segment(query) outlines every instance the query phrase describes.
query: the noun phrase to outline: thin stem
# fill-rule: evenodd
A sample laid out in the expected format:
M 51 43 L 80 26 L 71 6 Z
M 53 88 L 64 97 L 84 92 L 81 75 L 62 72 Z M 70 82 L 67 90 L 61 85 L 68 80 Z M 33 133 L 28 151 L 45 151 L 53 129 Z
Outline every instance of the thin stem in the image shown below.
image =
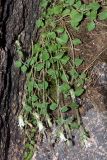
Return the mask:
M 73 44 L 71 36 L 65 24 L 64 19 L 63 21 L 64 27 L 66 31 L 67 35 L 68 34 L 70 41 L 70 47 L 72 52 L 72 56 L 73 64 L 74 66 L 75 53 Z
M 93 61 L 87 66 L 83 72 L 84 73 L 90 69 L 95 61 L 96 61 L 103 52 L 107 50 L 107 48 L 103 49 L 97 56 L 96 55 Z

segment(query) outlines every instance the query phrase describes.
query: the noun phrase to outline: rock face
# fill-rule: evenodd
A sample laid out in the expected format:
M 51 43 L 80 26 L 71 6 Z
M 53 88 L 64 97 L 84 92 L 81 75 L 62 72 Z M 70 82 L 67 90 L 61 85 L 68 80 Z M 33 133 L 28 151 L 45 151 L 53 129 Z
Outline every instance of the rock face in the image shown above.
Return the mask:
M 23 51 L 24 52 L 28 55 L 30 54 L 30 50 L 31 42 L 36 40 L 37 36 L 37 34 L 36 36 L 37 31 L 35 27 L 36 18 L 37 20 L 38 10 L 39 0 L 0 0 L 0 54 L 0 160 L 8 160 L 23 159 L 22 155 L 21 155 L 23 151 L 23 138 L 22 134 L 18 128 L 17 117 L 21 109 L 21 105 L 24 85 L 25 77 L 23 74 L 22 76 L 20 72 L 17 68 L 16 70 L 14 63 L 17 58 L 17 55 L 15 49 L 15 42 L 20 36 L 20 40 Z
M 79 131 L 74 131 L 72 134 L 73 141 L 74 143 L 72 145 L 68 146 L 64 143 L 56 143 L 54 147 L 50 147 L 49 141 L 45 139 L 43 144 L 41 145 L 39 150 L 37 154 L 34 158 L 33 160 L 43 160 L 41 159 L 48 160 L 97 160 L 106 160 L 107 158 L 107 65 L 105 62 L 101 62 L 94 66 L 92 70 L 91 75 L 94 76 L 95 80 L 93 78 L 93 81 L 91 85 L 87 90 L 86 95 L 84 95 L 83 102 L 83 106 L 85 109 L 85 115 L 81 117 L 85 128 L 89 133 L 90 137 L 85 141 L 81 140 L 80 138 Z
M 103 122 L 102 116 L 103 115 L 98 113 L 93 109 L 92 109 L 87 112 L 87 114 L 83 117 L 83 121 L 86 128 L 89 131 L 90 135 L 90 140 L 89 138 L 85 144 L 80 143 L 82 142 L 79 138 L 79 134 L 76 130 L 76 134 L 75 132 L 74 137 L 75 145 L 72 145 L 68 146 L 64 143 L 58 143 L 53 147 L 55 148 L 50 148 L 48 141 L 44 141 L 44 142 L 40 147 L 39 151 L 35 157 L 33 157 L 33 160 L 72 160 L 106 160 L 107 158 L 107 130 Z
M 92 108 L 86 112 L 86 115 L 82 117 L 83 123 L 86 129 L 89 133 L 90 134 L 90 138 L 86 140 L 83 144 L 83 142 L 80 138 L 79 132 L 77 131 L 76 131 L 72 134 L 73 140 L 73 145 L 67 146 L 67 144 L 65 143 L 56 143 L 54 147 L 52 148 L 48 140 L 46 138 L 44 141 L 40 146 L 40 147 L 37 154 L 36 153 L 32 160 L 54 160 L 106 160 L 107 158 L 107 111 L 101 112 L 100 113 L 95 110 L 97 109 Z

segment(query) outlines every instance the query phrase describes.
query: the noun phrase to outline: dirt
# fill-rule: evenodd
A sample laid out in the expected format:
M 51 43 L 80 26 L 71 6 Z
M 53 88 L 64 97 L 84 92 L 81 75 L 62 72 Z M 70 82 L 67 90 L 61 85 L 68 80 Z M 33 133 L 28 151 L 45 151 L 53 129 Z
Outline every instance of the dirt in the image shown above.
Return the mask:
M 91 83 L 88 83 L 86 88 L 86 94 L 84 94 L 84 101 L 90 101 L 92 105 L 91 106 L 93 105 L 97 111 L 103 111 L 107 110 L 106 94 L 107 92 L 107 75 L 106 77 L 107 71 L 107 35 L 106 37 L 107 32 L 107 28 L 103 26 L 104 25 L 100 23 L 100 26 L 98 23 L 96 30 L 95 29 L 92 33 L 88 33 L 89 34 L 85 36 L 83 33 L 87 33 L 86 32 L 83 32 L 83 27 L 82 29 L 82 37 L 80 32 L 80 37 L 82 38 L 83 42 L 83 44 L 80 49 L 81 51 L 81 55 L 84 59 L 85 61 L 85 65 L 83 66 L 83 70 L 87 70 L 88 73 L 90 78 L 91 78 Z M 105 24 L 106 26 L 106 23 Z

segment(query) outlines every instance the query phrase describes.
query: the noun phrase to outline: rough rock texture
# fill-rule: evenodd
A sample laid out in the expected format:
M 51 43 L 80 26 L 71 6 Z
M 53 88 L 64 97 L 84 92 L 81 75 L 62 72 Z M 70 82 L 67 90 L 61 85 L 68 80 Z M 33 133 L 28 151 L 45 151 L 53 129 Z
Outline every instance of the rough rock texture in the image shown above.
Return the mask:
M 97 64 L 93 66 L 91 73 L 93 80 L 90 85 L 87 89 L 86 93 L 83 97 L 83 106 L 85 110 L 85 115 L 81 117 L 85 128 L 89 133 L 90 137 L 85 141 L 81 140 L 80 136 L 79 131 L 76 130 L 71 134 L 73 139 L 73 144 L 69 146 L 68 147 L 66 143 L 56 142 L 54 146 L 50 143 L 49 139 L 49 135 L 47 136 L 48 138 L 43 140 L 45 141 L 39 146 L 38 153 L 34 156 L 32 160 L 107 160 L 107 63 L 103 62 L 98 62 Z
M 106 160 L 107 158 L 107 116 L 104 117 L 104 115 L 100 113 L 100 114 L 93 109 L 90 109 L 87 113 L 83 118 L 83 120 L 85 127 L 89 132 L 90 134 L 90 138 L 83 144 L 80 138 L 79 134 L 80 133 L 76 131 L 74 134 L 74 139 L 75 145 L 73 145 L 67 146 L 66 143 L 56 143 L 54 147 L 50 147 L 50 143 L 45 139 L 43 143 L 40 147 L 38 153 L 36 154 L 35 155 L 32 160 Z M 106 124 L 104 123 L 105 121 L 106 123 Z
M 0 53 L 0 160 L 13 160 L 17 159 L 18 160 L 22 160 L 23 158 L 22 154 L 23 152 L 23 137 L 21 132 L 18 127 L 17 118 L 18 115 L 21 109 L 21 105 L 24 85 L 25 77 L 25 76 L 21 74 L 19 70 L 15 68 L 14 61 L 18 58 L 15 49 L 15 41 L 20 37 L 21 44 L 24 52 L 28 55 L 30 54 L 30 46 L 32 41 L 36 40 L 37 36 L 36 33 L 37 31 L 35 27 L 35 23 L 37 18 L 38 12 L 38 10 L 39 0 L 0 0 L 0 48 L 1 46 Z

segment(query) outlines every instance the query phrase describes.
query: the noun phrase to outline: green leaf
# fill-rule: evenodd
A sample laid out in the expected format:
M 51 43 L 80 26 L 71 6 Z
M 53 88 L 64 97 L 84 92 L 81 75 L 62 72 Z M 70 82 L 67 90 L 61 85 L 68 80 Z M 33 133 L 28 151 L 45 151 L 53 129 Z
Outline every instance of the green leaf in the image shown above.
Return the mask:
M 36 89 L 39 89 L 38 84 L 35 80 L 34 85 L 35 90 Z
M 72 68 L 70 72 L 70 76 L 71 74 L 72 78 L 77 79 L 79 75 L 77 71 L 75 70 L 77 69 Z
M 70 123 L 70 127 L 73 129 L 79 129 L 80 125 L 78 123 L 74 122 L 72 123 Z
M 35 69 L 38 71 L 40 71 L 44 68 L 44 64 L 42 63 L 37 64 L 35 65 Z
M 31 67 L 36 61 L 36 58 L 34 57 L 33 56 L 30 62 Z
M 38 28 L 45 26 L 44 25 L 43 20 L 42 19 L 38 19 L 36 22 L 37 29 Z
M 71 18 L 71 24 L 73 28 L 77 27 L 83 18 L 83 14 L 78 12 L 76 9 L 72 9 L 70 16 Z
M 61 59 L 64 54 L 65 53 L 60 53 L 54 57 L 53 58 L 58 60 Z
M 80 8 L 82 4 L 80 0 L 76 2 L 73 6 L 77 9 L 79 9 Z
M 60 124 L 60 126 L 64 124 L 65 121 L 64 121 L 63 117 L 58 117 L 56 121 L 59 126 Z
M 27 113 L 31 112 L 32 111 L 32 107 L 28 105 L 25 105 L 24 109 L 26 112 Z
M 61 108 L 61 112 L 63 113 L 68 111 L 70 109 L 66 106 L 65 106 Z
M 72 29 L 79 30 L 79 22 L 78 22 L 75 20 L 71 20 L 71 26 L 74 28 Z
M 50 106 L 50 109 L 53 111 L 57 109 L 57 104 L 56 103 L 52 103 Z
M 47 72 L 52 78 L 56 79 L 58 76 L 58 71 L 55 70 L 50 68 Z
M 89 23 L 88 22 L 87 27 L 88 31 L 90 31 L 94 30 L 96 25 L 95 24 L 93 21 Z
M 77 82 L 76 86 L 79 87 L 82 85 L 82 87 L 84 83 L 84 79 L 79 78 L 78 80 L 77 78 L 76 84 Z
M 64 123 L 68 125 L 72 123 L 73 123 L 74 119 L 72 115 L 71 117 L 69 116 L 65 118 L 64 116 Z M 69 108 L 70 110 L 70 107 Z
M 84 88 L 77 88 L 75 91 L 75 96 L 79 97 L 80 96 L 83 94 L 84 90 Z
M 27 69 L 26 65 L 23 65 L 21 68 L 21 70 L 24 74 L 27 70 Z
M 58 27 L 60 28 L 57 28 L 56 32 L 59 33 L 63 33 L 65 29 L 62 27 Z
M 75 2 L 75 0 L 65 0 L 65 3 L 67 3 L 72 6 Z
M 65 75 L 64 72 L 61 76 L 61 79 L 66 82 L 68 82 L 68 78 L 69 79 L 68 75 Z
M 47 25 L 55 29 L 56 27 L 56 23 L 53 18 L 53 21 L 51 17 L 50 19 L 50 22 L 47 22 Z
M 41 8 L 46 8 L 48 4 L 48 1 L 44 0 L 42 0 L 40 4 Z
M 72 102 L 71 104 L 71 108 L 76 109 L 80 106 L 75 102 Z
M 55 13 L 53 13 L 53 8 L 48 8 L 47 10 L 47 14 L 44 16 L 48 16 L 46 15 L 51 16 Z
M 41 36 L 44 40 L 47 36 L 47 32 L 43 32 L 42 34 L 41 32 Z
M 42 55 L 42 59 L 43 61 L 47 61 L 49 58 L 49 53 L 48 52 L 44 52 Z
M 91 21 L 95 20 L 97 17 L 97 11 L 96 10 L 92 10 L 90 13 L 89 18 Z
M 51 65 L 50 61 L 46 61 L 45 64 L 47 69 L 49 69 Z
M 38 84 L 39 89 L 45 89 L 45 91 L 48 87 L 48 82 L 46 81 L 39 83 Z
M 29 81 L 27 85 L 28 91 L 28 92 L 32 92 L 33 91 L 34 83 L 33 81 Z
M 36 53 L 41 51 L 41 47 L 39 43 L 37 43 L 33 45 L 33 50 L 32 48 L 34 54 L 35 53 Z
M 58 44 L 50 44 L 52 45 L 48 45 L 48 51 L 50 52 L 54 52 L 58 50 Z
M 36 95 L 32 95 L 32 102 L 34 102 L 38 100 L 38 97 Z
M 69 62 L 70 57 L 69 56 L 65 56 L 60 59 L 60 60 L 63 65 L 67 64 L 68 60 Z
M 91 2 L 93 3 L 89 3 L 89 7 L 93 10 L 97 10 L 96 11 L 100 8 L 100 4 L 97 2 Z
M 61 92 L 65 93 L 69 93 L 67 92 L 71 89 L 70 88 L 69 84 L 65 83 L 63 83 L 59 88 Z
M 103 12 L 99 13 L 98 17 L 100 20 L 104 20 L 107 19 L 107 10 L 105 11 L 101 11 Z
M 67 43 L 68 41 L 68 36 L 66 32 L 64 32 L 60 37 L 60 38 L 57 37 L 56 39 L 59 44 L 63 45 Z
M 61 13 L 62 11 L 62 6 L 60 5 L 55 5 L 53 8 L 53 13 L 57 15 Z
M 85 10 L 88 11 L 85 13 L 88 14 L 86 13 L 89 12 L 91 10 L 91 6 L 88 4 L 89 5 L 85 5 Z
M 87 18 L 88 16 L 89 18 L 91 11 L 87 11 L 86 14 Z
M 83 60 L 84 59 L 76 58 L 75 57 L 74 63 L 76 67 L 78 67 L 82 64 Z
M 46 109 L 44 111 L 48 110 L 47 109 L 48 104 L 44 103 L 35 102 L 37 103 L 35 103 L 36 107 L 37 107 L 41 109 Z M 43 112 L 43 114 L 44 114 L 44 113 Z
M 62 16 L 66 16 L 70 14 L 70 9 L 67 8 L 63 10 L 62 15 Z
M 31 60 L 31 58 L 30 58 L 26 60 L 26 66 L 29 67 Z
M 54 32 L 48 32 L 47 37 L 51 39 L 55 39 L 56 37 L 56 33 Z
M 22 62 L 20 61 L 16 61 L 15 64 L 16 67 L 19 68 L 22 66 Z
M 85 73 L 81 73 L 81 75 L 79 76 L 81 79 L 85 79 L 87 75 Z
M 81 16 L 79 15 L 81 15 L 76 9 L 72 8 L 70 16 L 72 19 L 76 19 L 74 18 L 77 17 L 77 21 L 80 21 L 81 17 L 80 19 Z M 80 16 L 80 17 L 79 18 L 79 16 Z
M 46 81 L 44 81 L 43 85 L 44 83 L 44 89 L 46 90 L 48 87 L 48 82 Z
M 73 45 L 76 46 L 80 44 L 81 44 L 81 40 L 77 38 L 76 38 L 72 40 Z
M 86 4 L 82 4 L 79 9 L 80 11 L 84 13 L 85 11 L 86 13 L 87 8 L 86 7 L 87 5 Z

